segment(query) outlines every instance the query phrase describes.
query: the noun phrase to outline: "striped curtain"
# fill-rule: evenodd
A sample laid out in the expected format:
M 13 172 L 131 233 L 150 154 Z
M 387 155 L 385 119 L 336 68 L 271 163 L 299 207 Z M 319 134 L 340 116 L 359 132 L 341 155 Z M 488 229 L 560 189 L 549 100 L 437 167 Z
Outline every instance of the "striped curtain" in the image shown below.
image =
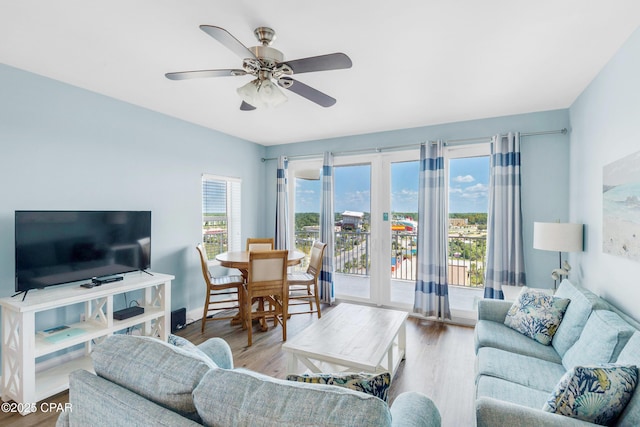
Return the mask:
M 421 144 L 420 155 L 417 256 L 418 258 L 415 297 L 413 311 L 427 317 L 435 317 L 442 320 L 451 318 L 448 293 L 448 221 L 446 204 L 447 196 L 445 188 L 444 152 L 444 144 L 441 140 L 434 144 Z
M 334 264 L 334 224 L 335 220 L 333 198 L 334 191 L 333 170 L 333 154 L 325 151 L 322 172 L 322 193 L 320 219 L 320 240 L 327 245 L 324 252 L 322 268 L 319 278 L 320 301 L 331 304 L 334 300 L 334 286 L 333 282 Z
M 289 232 L 288 209 L 288 171 L 288 159 L 284 156 L 279 156 L 277 168 L 277 187 L 275 237 L 275 249 L 284 250 L 289 248 Z
M 520 154 L 520 133 L 510 133 L 506 136 L 497 135 L 493 137 L 491 145 L 491 162 L 489 200 L 487 227 L 487 262 L 485 280 L 485 298 L 504 299 L 502 287 L 506 285 L 517 286 L 524 286 L 526 281 L 523 251 L 521 201 Z

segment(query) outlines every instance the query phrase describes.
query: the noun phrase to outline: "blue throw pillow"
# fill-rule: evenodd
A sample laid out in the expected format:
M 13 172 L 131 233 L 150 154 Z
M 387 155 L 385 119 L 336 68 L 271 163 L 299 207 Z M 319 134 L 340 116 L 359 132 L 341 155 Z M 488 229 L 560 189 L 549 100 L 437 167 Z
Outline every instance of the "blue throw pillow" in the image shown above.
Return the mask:
M 638 370 L 636 366 L 628 365 L 603 364 L 603 365 L 577 366 L 567 372 L 561 379 L 542 410 L 602 425 L 608 425 L 614 422 L 623 411 L 633 394 L 638 381 Z
M 569 299 L 559 298 L 553 296 L 541 290 L 536 290 L 525 287 L 524 286 L 517 299 L 507 313 L 504 324 L 509 327 L 545 345 L 550 345 L 554 334 L 559 326 L 570 301 Z
M 290 381 L 319 384 L 326 384 L 339 386 L 369 394 L 379 398 L 385 402 L 388 402 L 388 391 L 391 381 L 391 377 L 388 371 L 376 374 L 362 373 L 347 373 L 327 374 L 323 373 L 298 375 L 292 374 L 288 375 L 286 379 Z

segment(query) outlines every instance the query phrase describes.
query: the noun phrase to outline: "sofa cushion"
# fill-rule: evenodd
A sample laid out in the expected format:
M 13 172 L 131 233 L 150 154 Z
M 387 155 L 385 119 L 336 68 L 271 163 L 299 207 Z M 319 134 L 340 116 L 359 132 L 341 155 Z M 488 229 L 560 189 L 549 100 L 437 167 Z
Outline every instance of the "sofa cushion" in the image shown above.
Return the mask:
M 199 413 L 206 425 L 235 426 L 279 426 L 286 427 L 320 425 L 336 426 L 391 426 L 391 417 L 387 404 L 373 396 L 344 388 L 328 385 L 301 383 L 276 379 L 253 372 L 240 369 L 232 370 L 216 369 L 208 372 L 194 391 L 194 401 Z
M 479 376 L 476 388 L 476 398 L 487 397 L 504 401 L 532 408 L 540 409 L 546 402 L 549 396 L 549 392 L 541 391 L 502 379 L 488 376 Z
M 593 310 L 606 308 L 607 304 L 606 302 L 593 293 L 581 287 L 576 285 L 565 279 L 561 282 L 554 296 L 570 299 L 571 301 L 553 338 L 552 344 L 558 354 L 562 357 L 571 346 L 578 340 L 583 329 L 590 315 Z
M 553 337 L 557 329 L 570 302 L 569 299 L 560 298 L 550 295 L 546 291 L 531 289 L 525 286 L 521 291 L 518 297 L 509 310 L 505 319 L 505 325 L 545 345 L 550 345 Z
M 562 378 L 543 407 L 543 410 L 602 425 L 608 425 L 617 419 L 629 401 L 636 387 L 638 379 L 638 370 L 636 366 L 627 366 L 608 364 L 603 365 L 577 366 L 567 372 Z
M 483 347 L 488 347 L 497 348 L 515 353 L 522 354 L 561 364 L 562 360 L 553 347 L 544 345 L 537 342 L 508 327 L 502 323 L 486 320 L 479 320 L 475 327 L 475 337 L 476 353 Z
M 567 370 L 571 369 L 575 366 L 582 365 L 600 364 L 614 362 L 625 345 L 635 330 L 615 313 L 607 310 L 595 310 L 590 315 L 578 341 L 566 352 L 562 360 L 563 364 Z
M 490 376 L 499 378 L 531 388 L 542 391 L 551 392 L 565 373 L 566 370 L 561 363 L 555 363 L 539 359 L 502 350 L 487 347 L 479 350 L 476 362 L 476 374 L 479 376 Z
M 636 331 L 622 350 L 616 361 L 617 364 L 630 365 L 634 365 L 640 368 L 640 332 Z M 618 425 L 632 426 L 636 426 L 640 425 L 640 387 L 637 386 L 635 391 L 631 399 L 618 421 Z
M 330 373 L 290 374 L 285 378 L 289 381 L 294 381 L 306 383 L 334 385 L 369 394 L 379 398 L 388 403 L 388 392 L 391 382 L 391 376 L 388 371 L 375 374 L 362 372 L 363 373 Z
M 200 421 L 193 402 L 192 393 L 202 378 L 207 372 L 216 367 L 215 363 L 182 349 L 154 338 L 124 335 L 113 335 L 95 347 L 92 353 L 93 364 L 96 374 L 128 389 L 162 406 L 166 407 L 194 420 Z

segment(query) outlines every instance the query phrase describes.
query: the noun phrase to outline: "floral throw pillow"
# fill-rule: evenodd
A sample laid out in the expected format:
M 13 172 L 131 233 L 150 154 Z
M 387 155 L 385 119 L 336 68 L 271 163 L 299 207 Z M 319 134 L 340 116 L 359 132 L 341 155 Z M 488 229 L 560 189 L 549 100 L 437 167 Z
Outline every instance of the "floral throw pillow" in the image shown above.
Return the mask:
M 626 366 L 611 364 L 603 365 L 577 366 L 567 372 L 562 378 L 552 393 L 547 403 L 543 406 L 543 410 L 601 425 L 611 425 L 623 411 L 633 394 L 638 381 L 638 367 L 631 365 Z
M 201 350 L 195 345 L 191 342 L 184 338 L 173 334 L 169 334 L 167 342 L 170 344 L 204 360 L 208 363 L 213 363 L 209 356 Z
M 570 301 L 569 299 L 560 298 L 552 296 L 541 290 L 533 290 L 524 286 L 517 299 L 508 311 L 504 324 L 509 327 L 531 338 L 544 345 L 550 345 L 553 337 L 562 319 Z
M 363 373 L 311 374 L 304 374 L 300 375 L 292 374 L 288 375 L 286 379 L 292 381 L 319 384 L 326 384 L 339 386 L 369 394 L 379 398 L 385 402 L 388 402 L 388 391 L 391 381 L 391 377 L 388 371 L 376 374 Z
M 197 347 L 192 343 L 186 339 L 176 335 L 170 334 L 169 333 L 167 342 L 172 345 L 182 348 L 189 351 L 196 349 Z

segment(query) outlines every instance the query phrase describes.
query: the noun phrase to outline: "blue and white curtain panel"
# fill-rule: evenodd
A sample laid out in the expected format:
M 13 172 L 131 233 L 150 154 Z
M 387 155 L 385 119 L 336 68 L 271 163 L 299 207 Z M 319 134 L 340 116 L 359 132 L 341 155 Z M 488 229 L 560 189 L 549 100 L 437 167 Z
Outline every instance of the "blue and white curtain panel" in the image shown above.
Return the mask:
M 520 144 L 520 132 L 515 132 L 505 136 L 497 135 L 492 138 L 491 149 L 491 160 L 488 216 L 487 225 L 487 262 L 485 276 L 485 290 L 484 297 L 492 299 L 504 299 L 503 286 L 524 286 L 526 282 L 523 249 L 523 231 L 521 207 L 521 186 L 520 167 L 521 163 Z
M 333 165 L 333 154 L 325 151 L 324 156 L 322 172 L 322 194 L 320 218 L 320 240 L 327 245 L 324 252 L 322 268 L 319 278 L 320 301 L 331 304 L 335 300 L 334 293 L 334 284 L 333 280 L 334 266 L 334 223 L 335 219 L 333 197 L 334 192 Z
M 413 311 L 427 317 L 435 317 L 441 320 L 451 319 L 448 291 L 448 218 L 446 205 L 447 197 L 445 184 L 446 180 L 444 165 L 444 144 L 442 140 L 435 143 L 422 144 L 420 150 L 419 191 L 417 255 L 418 259 L 414 306 Z
M 276 206 L 275 243 L 275 249 L 282 250 L 289 249 L 289 231 L 288 208 L 288 159 L 284 156 L 279 156 L 277 168 L 277 183 Z

